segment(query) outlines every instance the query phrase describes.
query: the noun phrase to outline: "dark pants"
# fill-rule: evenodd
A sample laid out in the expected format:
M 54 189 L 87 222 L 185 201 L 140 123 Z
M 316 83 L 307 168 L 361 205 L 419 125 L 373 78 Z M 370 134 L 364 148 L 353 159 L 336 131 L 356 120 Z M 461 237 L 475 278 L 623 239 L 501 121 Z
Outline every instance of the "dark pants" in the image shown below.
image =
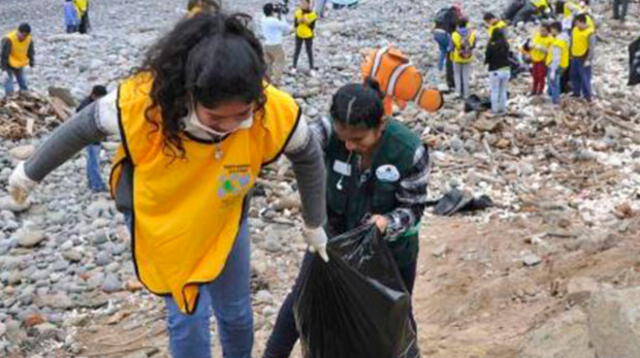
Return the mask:
M 573 96 L 578 97 L 582 97 L 591 102 L 592 96 L 591 80 L 592 74 L 592 70 L 591 66 L 585 66 L 585 59 L 571 59 L 570 75 L 571 79 Z
M 309 63 L 310 69 L 312 70 L 314 69 L 313 50 L 313 38 L 304 39 L 296 37 L 295 45 L 295 49 L 293 63 L 293 67 L 297 69 L 297 65 L 303 43 L 305 44 L 305 48 L 307 55 Z
M 81 17 L 80 26 L 79 24 L 78 30 L 81 34 L 85 34 L 88 33 L 90 27 L 88 11 Z
M 616 19 L 624 21 L 627 13 L 628 11 L 629 4 L 629 0 L 614 0 L 613 10 L 614 14 L 614 19 Z
M 503 15 L 503 19 L 507 20 L 511 22 L 519 11 L 522 9 L 525 4 L 526 3 L 522 0 L 513 0 L 507 8 Z
M 447 56 L 446 65 L 446 79 L 448 88 L 452 91 L 455 90 L 455 81 L 454 68 L 453 63 L 450 56 Z
M 295 298 L 293 292 L 296 292 L 301 282 L 302 278 L 299 274 L 291 292 L 287 296 L 281 307 L 272 333 L 268 341 L 263 358 L 288 358 L 292 351 L 299 336 L 295 323 L 293 308 Z M 405 285 L 411 294 L 413 291 L 416 277 L 417 261 L 416 261 L 404 268 L 400 268 L 400 274 Z M 307 266 L 311 264 L 313 256 L 307 253 L 303 259 L 301 273 L 306 271 Z M 415 330 L 415 321 L 411 313 L 412 324 Z
M 533 21 L 534 17 L 536 13 L 536 8 L 530 2 L 526 2 L 524 6 L 517 12 L 513 19 L 513 24 L 516 24 L 520 22 L 528 22 Z

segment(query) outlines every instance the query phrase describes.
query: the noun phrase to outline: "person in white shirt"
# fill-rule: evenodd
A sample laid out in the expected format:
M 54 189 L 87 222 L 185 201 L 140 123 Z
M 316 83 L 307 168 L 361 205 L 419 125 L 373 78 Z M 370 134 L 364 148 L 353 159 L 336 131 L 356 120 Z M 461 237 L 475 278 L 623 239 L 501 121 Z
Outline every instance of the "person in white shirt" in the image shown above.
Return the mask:
M 283 47 L 283 37 L 288 33 L 292 31 L 292 26 L 285 21 L 277 18 L 275 9 L 273 3 L 267 3 L 263 8 L 264 16 L 262 20 L 262 32 L 264 39 L 264 45 L 265 59 L 269 68 L 269 76 L 271 83 L 277 86 L 280 85 L 281 78 L 286 62 L 285 53 Z

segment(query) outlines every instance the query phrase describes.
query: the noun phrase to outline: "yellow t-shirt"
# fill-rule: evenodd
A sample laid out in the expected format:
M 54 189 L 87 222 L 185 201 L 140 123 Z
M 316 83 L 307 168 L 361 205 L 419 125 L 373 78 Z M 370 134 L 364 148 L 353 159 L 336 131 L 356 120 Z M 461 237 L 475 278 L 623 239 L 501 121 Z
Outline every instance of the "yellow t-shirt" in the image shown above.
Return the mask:
M 314 34 L 313 24 L 314 24 L 318 17 L 315 11 L 310 11 L 305 13 L 302 9 L 297 9 L 294 15 L 297 22 L 296 33 L 297 37 L 304 39 L 313 38 Z M 307 23 L 302 22 L 303 18 Z
M 532 62 L 544 62 L 546 59 L 550 48 L 555 39 L 551 36 L 543 37 L 539 32 L 535 32 L 533 39 L 533 47 L 531 52 Z M 536 48 L 537 47 L 542 47 L 546 49 L 546 51 Z

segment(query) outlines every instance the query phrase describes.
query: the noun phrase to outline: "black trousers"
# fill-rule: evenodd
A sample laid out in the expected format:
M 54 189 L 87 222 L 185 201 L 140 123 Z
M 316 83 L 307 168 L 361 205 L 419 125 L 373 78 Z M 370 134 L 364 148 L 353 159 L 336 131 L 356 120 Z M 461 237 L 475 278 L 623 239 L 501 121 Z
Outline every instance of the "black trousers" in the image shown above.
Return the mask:
M 302 38 L 296 37 L 295 45 L 295 49 L 293 63 L 293 67 L 296 68 L 302 47 L 303 42 L 304 43 L 309 63 L 310 68 L 311 70 L 315 69 L 314 65 L 313 50 L 313 38 L 304 39 Z
M 291 292 L 287 296 L 281 307 L 272 333 L 268 341 L 263 358 L 289 358 L 297 340 L 299 339 L 299 334 L 296 327 L 293 310 L 294 300 L 294 296 L 293 292 L 297 291 L 302 279 L 299 275 Z M 406 267 L 400 269 L 400 274 L 403 281 L 409 292 L 413 292 L 416 277 L 417 265 L 417 261 L 415 261 Z M 300 272 L 304 272 L 306 267 L 310 264 L 313 257 L 311 253 L 306 253 L 302 263 L 302 267 Z M 415 330 L 415 321 L 412 316 L 412 321 Z

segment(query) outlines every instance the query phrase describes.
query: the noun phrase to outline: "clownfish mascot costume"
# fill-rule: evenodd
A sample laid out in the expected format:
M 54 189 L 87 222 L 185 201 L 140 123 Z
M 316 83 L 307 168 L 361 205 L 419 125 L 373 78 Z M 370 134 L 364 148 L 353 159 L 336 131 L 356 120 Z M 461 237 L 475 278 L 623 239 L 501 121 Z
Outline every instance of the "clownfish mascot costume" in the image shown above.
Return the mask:
M 408 102 L 413 102 L 421 108 L 429 112 L 436 112 L 444 106 L 444 100 L 441 92 L 435 89 L 426 88 L 423 77 L 417 69 L 401 51 L 392 47 L 384 47 L 376 50 L 364 50 L 363 54 L 365 58 L 361 68 L 362 77 L 375 79 L 380 85 L 381 90 L 385 93 L 385 98 L 384 102 L 386 115 L 392 115 L 394 100 L 400 108 L 404 108 Z

